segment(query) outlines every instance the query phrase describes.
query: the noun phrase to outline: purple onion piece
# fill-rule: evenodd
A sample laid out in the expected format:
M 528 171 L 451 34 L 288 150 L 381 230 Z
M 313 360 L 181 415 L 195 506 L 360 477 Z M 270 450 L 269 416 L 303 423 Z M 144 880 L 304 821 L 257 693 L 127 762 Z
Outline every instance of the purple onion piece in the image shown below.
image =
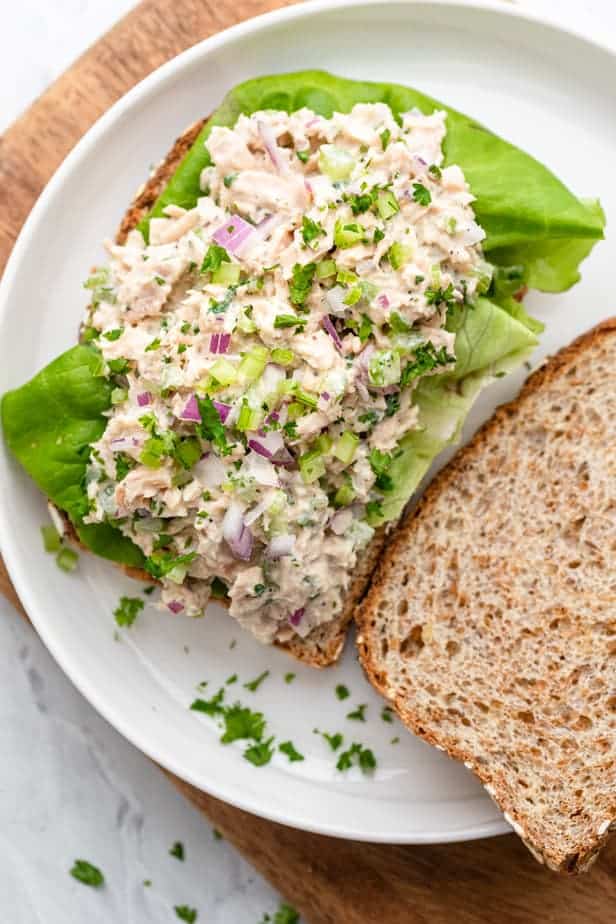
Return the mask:
M 213 404 L 217 411 L 223 424 L 225 423 L 229 414 L 231 410 L 231 406 L 217 401 L 213 400 Z
M 388 308 L 390 304 L 388 296 L 385 294 L 380 294 L 377 299 L 377 304 L 384 309 Z
M 332 339 L 337 349 L 341 352 L 342 346 L 342 342 L 333 324 L 329 315 L 325 315 L 322 320 L 322 325 L 324 329 L 327 333 Z
M 235 557 L 245 561 L 250 560 L 253 544 L 253 536 L 251 530 L 244 524 L 238 538 L 227 541 L 231 551 Z
M 241 247 L 254 230 L 253 226 L 237 215 L 232 215 L 228 221 L 214 232 L 213 239 L 216 243 L 235 254 Z
M 219 343 L 220 337 L 223 335 L 216 333 L 211 335 L 209 348 L 211 353 L 215 354 L 218 353 Z
M 201 416 L 196 396 L 193 394 L 188 401 L 180 415 L 180 419 L 189 421 L 200 422 L 201 420 Z
M 305 608 L 301 607 L 292 613 L 289 617 L 289 621 L 293 626 L 297 626 L 300 624 L 303 617 L 305 613 Z
M 145 392 L 138 394 L 137 399 L 138 405 L 141 407 L 146 406 L 151 404 L 152 400 L 152 396 L 150 392 Z
M 176 600 L 173 600 L 167 603 L 167 607 L 172 613 L 177 614 L 184 610 L 184 606 L 181 602 Z
M 272 453 L 264 446 L 258 441 L 253 439 L 249 439 L 248 443 L 248 447 L 252 450 L 265 458 L 270 459 L 272 458 Z
M 231 339 L 231 334 L 227 333 L 221 333 L 220 336 L 218 351 L 219 354 L 223 354 L 228 351 Z

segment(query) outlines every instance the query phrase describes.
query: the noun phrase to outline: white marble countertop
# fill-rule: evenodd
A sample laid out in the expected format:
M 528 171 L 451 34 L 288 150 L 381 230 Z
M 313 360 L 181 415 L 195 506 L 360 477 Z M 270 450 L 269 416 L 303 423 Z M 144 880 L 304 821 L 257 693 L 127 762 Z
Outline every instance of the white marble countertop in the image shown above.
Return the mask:
M 160 924 L 176 920 L 174 905 L 186 905 L 199 910 L 198 924 L 258 924 L 265 912 L 273 913 L 281 899 L 226 842 L 216 839 L 200 814 L 182 798 L 152 764 L 99 717 L 63 675 L 30 627 L 0 598 L 0 650 L 3 654 L 0 681 L 0 898 L 2 920 L 14 924 Z M 134 0 L 20 0 L 3 21 L 3 54 L 0 59 L 0 132 L 81 52 L 135 4 Z M 524 0 L 521 5 L 558 16 L 564 23 L 609 36 L 616 34 L 616 9 L 610 0 Z M 85 888 L 67 874 L 77 857 L 96 863 L 106 874 L 107 888 L 101 891 Z M 184 863 L 169 855 L 170 846 L 178 840 L 185 845 Z

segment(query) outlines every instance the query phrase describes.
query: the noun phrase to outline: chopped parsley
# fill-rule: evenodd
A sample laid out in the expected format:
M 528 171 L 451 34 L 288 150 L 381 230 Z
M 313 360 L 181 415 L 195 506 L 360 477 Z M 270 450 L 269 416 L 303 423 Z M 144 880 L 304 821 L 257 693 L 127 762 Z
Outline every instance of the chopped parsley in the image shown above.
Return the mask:
M 76 859 L 70 871 L 70 875 L 83 884 L 95 888 L 101 888 L 104 884 L 104 876 L 100 869 L 88 861 L 81 859 Z
M 436 164 L 431 164 L 428 169 L 428 172 L 436 179 L 440 179 L 442 176 L 442 171 L 440 167 Z
M 218 829 L 214 828 L 213 827 L 212 832 L 213 836 L 215 840 L 220 840 L 224 839 L 222 834 Z
M 373 323 L 369 317 L 365 314 L 361 314 L 361 319 L 358 330 L 358 334 L 359 338 L 362 343 L 366 342 L 369 338 L 372 332 L 373 327 Z
M 197 425 L 196 430 L 201 438 L 212 443 L 217 448 L 225 455 L 231 450 L 227 440 L 226 432 L 221 420 L 220 415 L 213 402 L 208 396 L 202 398 L 196 397 L 201 418 L 201 423 Z
M 158 337 L 152 340 L 145 348 L 145 352 L 155 351 L 159 349 L 161 345 L 161 339 Z
M 238 678 L 238 677 L 237 673 L 233 673 L 235 674 L 230 675 L 225 682 L 225 685 L 231 685 L 237 682 Z
M 198 915 L 197 910 L 186 905 L 177 905 L 173 907 L 177 918 L 189 924 L 193 924 L 197 921 Z
M 364 192 L 357 194 L 347 195 L 346 200 L 350 206 L 353 214 L 356 215 L 363 213 L 369 210 L 375 202 L 378 189 L 376 186 L 374 189 L 368 192 Z
M 223 183 L 226 188 L 230 188 L 239 175 L 236 171 L 227 175 L 223 179 Z
M 393 481 L 386 471 L 392 463 L 393 459 L 391 454 L 377 449 L 372 449 L 369 454 L 368 460 L 372 469 L 376 476 L 376 486 L 383 491 L 389 491 L 393 489 Z
M 279 907 L 278 911 L 275 914 L 272 924 L 299 924 L 300 918 L 299 913 L 291 906 L 283 902 Z
M 338 732 L 332 734 L 325 732 L 320 732 L 321 735 L 328 744 L 333 751 L 337 751 L 342 744 L 344 739 L 342 734 Z
M 296 674 L 292 672 L 291 672 L 284 674 L 284 681 L 287 685 L 288 684 L 292 683 L 296 676 Z
M 431 203 L 432 199 L 430 191 L 421 183 L 415 182 L 413 185 L 413 192 L 412 194 L 414 201 L 423 206 L 426 207 Z
M 391 723 L 393 722 L 393 710 L 387 706 L 383 706 L 381 713 L 381 718 L 384 722 Z
M 256 692 L 256 691 L 264 680 L 269 676 L 270 672 L 269 670 L 264 670 L 260 675 L 250 682 L 243 684 L 244 688 L 252 692 Z
M 455 307 L 457 302 L 455 296 L 455 291 L 452 283 L 449 283 L 447 287 L 443 288 L 436 286 L 429 286 L 425 291 L 426 300 L 428 305 L 432 305 L 436 307 L 444 306 L 449 310 Z
M 163 286 L 168 282 L 163 277 L 159 275 L 154 275 L 154 280 L 158 286 Z
M 266 590 L 267 589 L 265 584 L 259 583 L 255 585 L 254 584 L 253 591 L 254 595 L 258 597 L 262 595 Z
M 414 360 L 408 363 L 402 371 L 400 382 L 400 387 L 403 388 L 412 380 L 439 366 L 448 365 L 455 362 L 455 357 L 447 353 L 446 347 L 444 346 L 437 350 L 431 342 L 416 347 Z
M 175 569 L 184 569 L 184 566 L 189 565 L 196 558 L 197 552 L 191 552 L 178 556 L 174 556 L 172 552 L 158 551 L 154 551 L 151 556 L 146 557 L 144 568 L 155 578 L 160 579 L 167 576 Z
M 238 704 L 226 708 L 223 716 L 225 725 L 224 732 L 221 738 L 222 743 L 227 744 L 237 740 L 249 739 L 259 742 L 262 738 L 266 723 L 262 713 L 253 711 Z
M 122 334 L 125 328 L 115 328 L 103 334 L 103 335 L 107 340 L 112 342 L 118 340 Z
M 282 753 L 286 754 L 290 762 L 296 762 L 304 760 L 304 756 L 298 752 L 291 741 L 287 741 L 279 744 L 279 749 Z
M 216 244 L 211 244 L 208 248 L 200 269 L 200 273 L 214 272 L 221 268 L 222 263 L 230 263 L 231 259 L 226 249 Z
M 326 235 L 325 229 L 317 222 L 304 215 L 302 219 L 302 236 L 304 243 L 308 245 L 314 241 L 320 236 Z
M 119 604 L 114 611 L 115 620 L 118 626 L 123 627 L 131 627 L 137 616 L 144 606 L 144 601 L 138 598 L 134 598 L 122 596 Z
M 289 284 L 289 291 L 291 303 L 299 308 L 303 306 L 309 294 L 312 287 L 316 270 L 316 263 L 310 263 L 303 265 L 298 263 L 294 264 L 292 272 L 292 278 Z
M 274 750 L 272 746 L 273 736 L 266 741 L 255 744 L 245 750 L 243 757 L 257 767 L 263 766 L 270 762 L 273 755 Z
M 336 695 L 338 699 L 342 701 L 350 696 L 350 692 L 346 686 L 342 684 L 338 684 L 335 689 Z
M 385 235 L 384 231 L 377 227 L 376 227 L 374 231 L 373 238 L 374 244 L 378 243 L 384 239 Z
M 386 395 L 385 398 L 386 406 L 385 417 L 391 417 L 399 410 L 400 406 L 400 398 L 398 392 L 390 395 Z
M 137 463 L 132 457 L 124 453 L 118 453 L 114 455 L 114 459 L 116 471 L 116 480 L 119 482 L 123 480 L 129 472 Z
M 379 135 L 381 142 L 383 152 L 387 149 L 391 136 L 391 131 L 388 129 L 384 129 Z
M 123 358 L 119 358 L 117 359 L 113 359 L 107 360 L 107 364 L 109 369 L 112 374 L 125 374 L 128 370 L 130 365 L 128 360 Z
M 296 155 L 301 162 L 305 164 L 308 160 L 310 156 L 310 149 L 306 149 L 302 151 L 296 151 Z
M 366 720 L 365 715 L 365 711 L 367 707 L 367 704 L 360 704 L 356 709 L 348 713 L 346 717 L 347 719 L 365 722 Z
M 174 857 L 180 861 L 184 861 L 185 857 L 185 852 L 183 843 L 177 840 L 169 850 L 169 854 Z
M 371 500 L 366 505 L 366 515 L 369 520 L 379 518 L 383 516 L 383 510 L 381 501 Z
M 376 768 L 377 762 L 372 751 L 364 747 L 358 743 L 353 743 L 349 749 L 341 753 L 336 764 L 336 769 L 343 772 L 349 769 L 354 765 L 358 765 L 364 774 L 370 773 Z

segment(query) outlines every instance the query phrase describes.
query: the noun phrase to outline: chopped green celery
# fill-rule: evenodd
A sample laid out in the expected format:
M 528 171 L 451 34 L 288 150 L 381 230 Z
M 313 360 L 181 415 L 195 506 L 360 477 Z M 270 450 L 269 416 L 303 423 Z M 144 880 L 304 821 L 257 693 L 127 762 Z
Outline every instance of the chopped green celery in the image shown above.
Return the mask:
M 393 339 L 394 346 L 400 355 L 404 355 L 414 353 L 419 346 L 426 343 L 425 336 L 418 332 L 412 330 L 407 333 L 401 333 L 396 335 Z
M 295 355 L 291 349 L 275 348 L 271 352 L 271 361 L 276 364 L 284 366 L 291 365 L 295 359 Z
M 161 467 L 163 458 L 167 448 L 164 440 L 159 437 L 152 437 L 145 441 L 142 452 L 140 454 L 139 461 L 148 467 L 156 469 Z
M 247 306 L 242 312 L 237 322 L 237 327 L 241 332 L 249 334 L 254 333 L 257 329 L 257 325 L 247 313 L 247 309 L 251 306 Z
M 382 350 L 375 353 L 369 363 L 369 378 L 371 383 L 376 386 L 381 387 L 399 383 L 401 375 L 400 358 L 398 354 L 392 350 Z
M 298 461 L 301 477 L 306 484 L 312 483 L 325 474 L 325 463 L 321 452 L 317 449 L 312 449 L 300 456 Z
M 214 362 L 209 371 L 211 378 L 215 379 L 218 384 L 222 386 L 226 386 L 236 382 L 238 375 L 238 371 L 241 371 L 241 363 L 239 368 L 227 359 L 223 358 L 219 358 Z
M 244 398 L 238 417 L 236 425 L 237 429 L 243 431 L 249 431 L 258 429 L 263 419 L 263 412 L 259 409 L 251 408 Z
M 366 232 L 364 227 L 358 223 L 346 223 L 339 219 L 335 222 L 334 235 L 334 242 L 337 247 L 341 249 L 346 249 L 354 246 L 363 241 Z
M 288 419 L 292 422 L 302 416 L 305 412 L 305 406 L 298 402 L 293 402 L 288 405 L 287 412 Z
M 185 577 L 188 570 L 188 566 L 184 564 L 180 564 L 175 566 L 165 575 L 166 579 L 178 585 L 183 583 Z
M 387 252 L 387 254 L 390 264 L 394 270 L 398 270 L 412 259 L 413 255 L 413 246 L 399 242 L 394 242 Z
M 127 400 L 128 396 L 128 390 L 123 388 L 113 388 L 111 394 L 111 404 L 114 405 L 120 404 Z
M 352 172 L 356 164 L 355 158 L 349 152 L 330 144 L 324 144 L 320 146 L 319 155 L 319 167 L 320 171 L 328 176 L 331 180 L 336 181 L 348 179 Z
M 394 216 L 400 209 L 398 201 L 392 190 L 381 190 L 378 195 L 377 202 L 377 208 L 380 216 L 384 221 Z
M 328 454 L 333 444 L 333 440 L 329 434 L 323 433 L 313 441 L 312 448 L 322 454 Z
M 240 279 L 240 266 L 236 263 L 221 263 L 220 267 L 213 272 L 211 279 L 212 283 L 228 286 L 237 285 Z
M 356 496 L 355 492 L 351 484 L 346 482 L 338 488 L 334 497 L 334 504 L 337 506 L 348 506 L 353 502 Z
M 336 442 L 332 451 L 334 456 L 342 462 L 347 465 L 353 460 L 359 441 L 359 437 L 354 433 L 350 431 L 345 431 Z
M 298 401 L 312 408 L 316 408 L 318 400 L 316 396 L 309 393 L 305 391 L 298 386 L 293 389 L 293 393 Z
M 252 350 L 245 354 L 240 363 L 238 372 L 245 381 L 254 381 L 262 375 L 269 357 L 269 352 L 265 346 L 256 345 Z
M 320 261 L 317 265 L 316 274 L 317 279 L 326 279 L 335 275 L 337 270 L 336 264 L 334 260 L 328 259 Z
M 41 530 L 44 546 L 46 552 L 57 552 L 61 547 L 61 538 L 57 531 L 53 525 L 41 525 Z
M 339 283 L 345 285 L 353 285 L 359 281 L 359 277 L 351 271 L 345 269 L 341 269 L 337 271 L 336 281 Z
M 355 286 L 349 290 L 347 294 L 343 300 L 343 303 L 348 306 L 352 306 L 356 304 L 361 300 L 363 295 L 362 290 L 360 286 Z
M 378 293 L 379 290 L 377 286 L 363 279 L 360 283 L 360 287 L 363 299 L 368 302 L 372 301 Z
M 67 547 L 62 547 L 58 552 L 56 556 L 56 563 L 60 569 L 66 572 L 73 572 L 77 566 L 78 560 L 78 553 L 72 549 Z

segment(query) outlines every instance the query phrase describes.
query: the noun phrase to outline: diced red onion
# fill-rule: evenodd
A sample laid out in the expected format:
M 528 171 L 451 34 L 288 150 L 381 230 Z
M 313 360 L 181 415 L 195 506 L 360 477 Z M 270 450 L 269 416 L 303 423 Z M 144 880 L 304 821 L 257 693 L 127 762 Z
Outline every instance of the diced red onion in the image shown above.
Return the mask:
M 280 153 L 275 134 L 271 126 L 266 121 L 258 120 L 258 131 L 264 146 L 273 164 L 278 172 L 286 175 L 289 171 L 288 165 L 284 160 Z
M 216 354 L 218 353 L 219 342 L 221 335 L 217 333 L 211 334 L 209 349 L 211 353 Z
M 254 227 L 238 215 L 232 215 L 225 224 L 216 230 L 213 235 L 213 240 L 222 247 L 234 254 L 238 251 L 248 238 L 254 231 Z
M 331 396 L 329 395 L 331 394 L 326 391 L 323 391 L 321 394 L 321 399 L 322 397 L 325 401 L 329 401 Z
M 284 449 L 284 441 L 280 431 L 270 431 L 261 438 L 260 439 L 260 443 L 273 455 L 283 449 Z
M 225 423 L 231 410 L 231 406 L 214 400 L 212 403 L 218 412 L 222 423 Z
M 257 453 L 249 452 L 244 459 L 243 467 L 248 473 L 259 485 L 267 487 L 279 487 L 279 481 L 278 475 L 272 462 Z
M 283 534 L 272 538 L 266 551 L 267 558 L 276 559 L 290 555 L 293 553 L 295 542 L 295 536 L 292 534 Z
M 139 440 L 134 437 L 119 437 L 111 440 L 110 445 L 113 452 L 122 452 L 130 450 L 139 445 Z
M 249 528 L 245 526 L 242 531 L 238 540 L 229 543 L 229 546 L 234 556 L 242 560 L 246 561 L 250 560 L 253 546 L 253 536 Z
M 227 510 L 223 519 L 223 536 L 234 556 L 243 560 L 249 560 L 252 552 L 253 537 L 250 529 L 246 526 L 242 510 L 236 503 L 232 503 Z
M 306 128 L 309 128 L 320 122 L 321 118 L 320 116 L 315 116 L 306 123 Z
M 193 394 L 189 399 L 179 416 L 181 420 L 200 422 L 201 420 L 201 416 L 196 396 Z
M 152 400 L 152 396 L 150 392 L 145 392 L 138 394 L 137 399 L 138 405 L 141 407 L 146 406 L 151 404 Z
M 341 317 L 345 315 L 349 307 L 343 303 L 347 294 L 346 290 L 341 286 L 337 285 L 328 291 L 325 298 L 331 312 L 335 315 Z
M 336 347 L 340 352 L 342 349 L 342 342 L 329 315 L 324 315 L 321 322 L 323 327 L 326 332 L 332 339 Z
M 306 608 L 302 607 L 293 612 L 289 617 L 289 621 L 293 626 L 297 626 L 300 624 L 303 617 L 305 613 L 305 609 Z
M 271 460 L 274 465 L 286 467 L 290 467 L 295 464 L 295 460 L 293 456 L 285 446 L 284 448 L 278 451 L 273 455 Z
M 382 292 L 376 299 L 377 303 L 380 307 L 385 309 L 389 307 L 390 303 L 388 296 Z
M 270 413 L 266 419 L 266 423 L 269 424 L 272 422 L 278 422 L 279 420 L 279 416 L 278 412 L 275 411 Z
M 271 451 L 264 446 L 261 442 L 255 439 L 248 439 L 248 447 L 252 450 L 260 455 L 265 458 L 270 459 L 272 455 Z
M 178 614 L 184 610 L 184 606 L 181 602 L 176 600 L 172 600 L 167 603 L 167 607 L 173 614 Z
M 220 336 L 219 346 L 218 350 L 219 354 L 223 354 L 227 352 L 230 344 L 231 337 L 231 333 L 221 333 Z

